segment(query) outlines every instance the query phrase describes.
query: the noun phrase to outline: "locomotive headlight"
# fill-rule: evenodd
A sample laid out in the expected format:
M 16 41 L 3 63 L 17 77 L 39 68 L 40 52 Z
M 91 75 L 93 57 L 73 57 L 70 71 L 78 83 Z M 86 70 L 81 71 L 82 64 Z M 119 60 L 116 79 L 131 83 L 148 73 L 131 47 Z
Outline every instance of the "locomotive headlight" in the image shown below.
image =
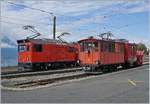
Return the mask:
M 31 58 L 27 57 L 27 61 L 30 61 L 30 59 Z
M 80 60 L 77 60 L 77 63 L 80 63 Z
M 101 61 L 97 60 L 95 62 L 96 65 L 100 64 L 100 62 Z

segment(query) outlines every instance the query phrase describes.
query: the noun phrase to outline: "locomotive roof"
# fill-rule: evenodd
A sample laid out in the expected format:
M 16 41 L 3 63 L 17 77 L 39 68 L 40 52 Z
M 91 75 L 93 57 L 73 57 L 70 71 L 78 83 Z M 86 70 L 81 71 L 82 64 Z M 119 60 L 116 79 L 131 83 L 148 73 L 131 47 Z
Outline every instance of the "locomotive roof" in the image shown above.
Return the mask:
M 23 39 L 21 40 L 17 40 L 18 45 L 19 43 L 23 43 L 30 42 L 38 44 L 53 44 L 51 43 L 58 44 L 65 44 L 63 45 L 68 44 L 59 40 L 49 39 Z
M 85 38 L 87 39 L 83 39 L 77 42 L 88 41 L 108 41 L 122 43 L 126 43 L 130 45 L 138 45 L 135 43 L 129 43 L 129 41 L 125 39 L 108 39 L 110 40 L 105 39 L 101 39 L 89 38 Z
M 128 40 L 124 39 L 107 39 L 109 40 L 105 39 L 100 39 L 90 38 L 86 38 L 88 39 L 83 39 L 77 42 L 88 41 L 109 41 L 122 43 L 128 42 Z

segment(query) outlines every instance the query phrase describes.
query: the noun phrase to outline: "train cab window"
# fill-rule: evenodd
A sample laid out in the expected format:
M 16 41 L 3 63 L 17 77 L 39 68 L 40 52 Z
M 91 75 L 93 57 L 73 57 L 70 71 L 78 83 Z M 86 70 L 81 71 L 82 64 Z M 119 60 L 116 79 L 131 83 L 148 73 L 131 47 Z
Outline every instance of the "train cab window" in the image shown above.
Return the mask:
M 106 41 L 103 45 L 104 45 L 103 48 L 104 48 L 104 52 L 108 52 L 109 51 L 108 47 L 109 49 L 109 45 Z
M 29 51 L 29 45 L 27 45 L 27 51 Z
M 112 48 L 111 43 L 112 42 L 108 43 L 108 48 L 109 52 L 112 52 Z
M 124 53 L 124 45 L 122 44 L 120 44 L 120 53 Z
M 75 48 L 71 47 L 66 48 L 68 49 L 68 52 L 75 52 L 76 51 Z
M 114 52 L 115 48 L 115 44 L 113 42 L 109 42 L 108 44 L 108 48 L 109 52 Z
M 80 51 L 83 52 L 84 50 L 84 43 L 82 41 L 80 44 Z
M 131 46 L 129 44 L 128 48 L 130 52 L 131 50 Z
M 94 50 L 97 51 L 98 51 L 98 42 L 94 42 L 93 45 Z
M 93 42 L 95 43 L 91 42 L 83 42 L 81 43 L 80 44 L 80 50 L 81 52 L 85 51 L 92 50 L 98 51 L 98 42 Z
M 103 41 L 100 42 L 101 52 L 115 52 L 115 43 L 113 42 L 103 42 L 105 41 L 101 42 Z
M 104 48 L 103 47 L 103 42 L 101 40 L 100 45 L 101 51 L 102 53 Z
M 42 52 L 42 45 L 40 44 L 34 44 L 33 47 L 33 51 L 36 52 Z
M 94 47 L 98 47 L 98 42 L 94 42 L 93 45 Z
M 114 41 L 111 45 L 111 49 L 112 51 L 110 52 L 115 52 L 115 44 Z
M 29 51 L 29 46 L 27 45 L 18 45 L 18 52 L 24 52 Z
M 134 47 L 131 45 L 129 45 L 129 51 L 132 52 L 134 50 L 132 48 Z
M 137 48 L 137 46 L 135 44 L 133 47 L 133 51 L 136 52 Z
M 92 49 L 93 45 L 91 42 L 84 42 L 83 49 L 83 51 L 87 51 L 91 49 Z
M 107 43 L 103 41 L 102 43 L 101 41 L 101 52 L 106 52 L 108 48 L 107 46 L 108 44 Z

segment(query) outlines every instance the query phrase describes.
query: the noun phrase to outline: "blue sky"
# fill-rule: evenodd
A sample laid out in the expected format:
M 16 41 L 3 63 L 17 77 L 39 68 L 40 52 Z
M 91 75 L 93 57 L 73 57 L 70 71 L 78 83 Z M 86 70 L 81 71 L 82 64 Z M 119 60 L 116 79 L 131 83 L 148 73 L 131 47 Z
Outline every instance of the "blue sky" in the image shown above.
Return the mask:
M 62 1 L 55 0 L 53 1 L 25 1 L 21 2 L 17 1 L 13 1 L 13 3 L 20 4 L 22 5 L 18 6 L 10 4 L 6 1 L 1 3 L 1 11 L 2 21 L 6 21 L 2 23 L 2 35 L 3 33 L 2 39 L 8 37 L 12 42 L 16 43 L 16 39 L 22 39 L 32 33 L 23 30 L 22 27 L 24 25 L 34 25 L 43 35 L 38 38 L 52 38 L 52 25 L 46 25 L 48 24 L 52 24 L 52 17 L 45 13 L 40 12 L 29 9 L 24 6 L 25 5 L 30 7 L 44 9 L 42 10 L 53 12 L 57 17 L 57 35 L 63 32 L 70 32 L 71 35 L 63 39 L 70 41 L 77 41 L 83 38 L 94 35 L 98 35 L 101 33 L 110 31 L 114 34 L 115 38 L 125 38 L 131 41 L 136 43 L 141 42 L 145 43 L 148 47 L 149 42 L 148 37 L 149 39 L 148 32 L 148 0 L 132 0 L 134 1 L 126 0 L 111 0 L 113 1 L 105 0 L 92 0 L 94 1 L 87 0 L 83 1 L 77 0 L 72 0 Z M 12 45 L 4 41 L 2 43 L 2 47 L 10 47 Z M 14 22 L 12 23 L 5 23 L 7 22 Z

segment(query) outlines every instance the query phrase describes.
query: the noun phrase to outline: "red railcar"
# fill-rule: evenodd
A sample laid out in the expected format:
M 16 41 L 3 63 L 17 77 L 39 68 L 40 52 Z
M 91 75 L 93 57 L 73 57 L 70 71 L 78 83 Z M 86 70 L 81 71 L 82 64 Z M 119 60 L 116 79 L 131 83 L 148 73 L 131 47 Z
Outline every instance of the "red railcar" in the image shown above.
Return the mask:
M 19 69 L 34 70 L 42 69 L 43 70 L 50 69 L 48 68 L 52 67 L 67 65 L 75 65 L 77 61 L 78 57 L 78 52 L 77 45 L 71 44 L 67 44 L 62 42 L 58 40 L 46 39 L 26 39 L 24 40 L 18 40 L 18 63 Z
M 142 56 L 139 57 L 137 54 L 137 46 L 138 45 L 129 43 L 126 41 L 115 40 L 109 39 L 101 39 L 87 38 L 89 39 L 84 39 L 77 42 L 80 44 L 79 55 L 80 64 L 85 67 L 82 67 L 86 70 L 94 71 L 98 69 L 101 69 L 101 71 L 105 71 L 109 69 L 114 69 L 119 66 L 128 66 L 137 64 L 137 58 L 142 59 L 141 58 Z M 141 60 L 139 61 L 142 62 Z
M 138 65 L 138 66 L 143 64 L 143 60 L 144 52 L 139 50 L 137 50 L 136 55 L 137 59 L 135 64 Z
M 99 67 L 101 67 L 102 71 L 104 69 L 105 71 L 104 67 L 109 67 L 107 66 L 114 65 L 116 67 L 124 63 L 124 44 L 121 42 L 117 42 L 113 40 L 105 40 L 95 39 L 91 38 L 93 39 L 84 39 L 80 41 L 79 40 L 80 47 L 79 54 L 80 64 L 84 66 L 86 67 L 84 68 L 89 68 L 90 66 L 90 69 L 94 69 L 94 70 Z
M 133 66 L 134 64 L 134 66 L 138 65 L 142 65 L 143 61 L 143 53 L 144 55 L 143 51 L 138 50 L 137 48 L 137 44 L 133 43 L 135 44 L 131 43 L 133 44 L 126 42 L 124 47 L 125 49 L 125 56 L 124 54 L 125 58 L 125 62 L 124 66 L 127 67 Z

